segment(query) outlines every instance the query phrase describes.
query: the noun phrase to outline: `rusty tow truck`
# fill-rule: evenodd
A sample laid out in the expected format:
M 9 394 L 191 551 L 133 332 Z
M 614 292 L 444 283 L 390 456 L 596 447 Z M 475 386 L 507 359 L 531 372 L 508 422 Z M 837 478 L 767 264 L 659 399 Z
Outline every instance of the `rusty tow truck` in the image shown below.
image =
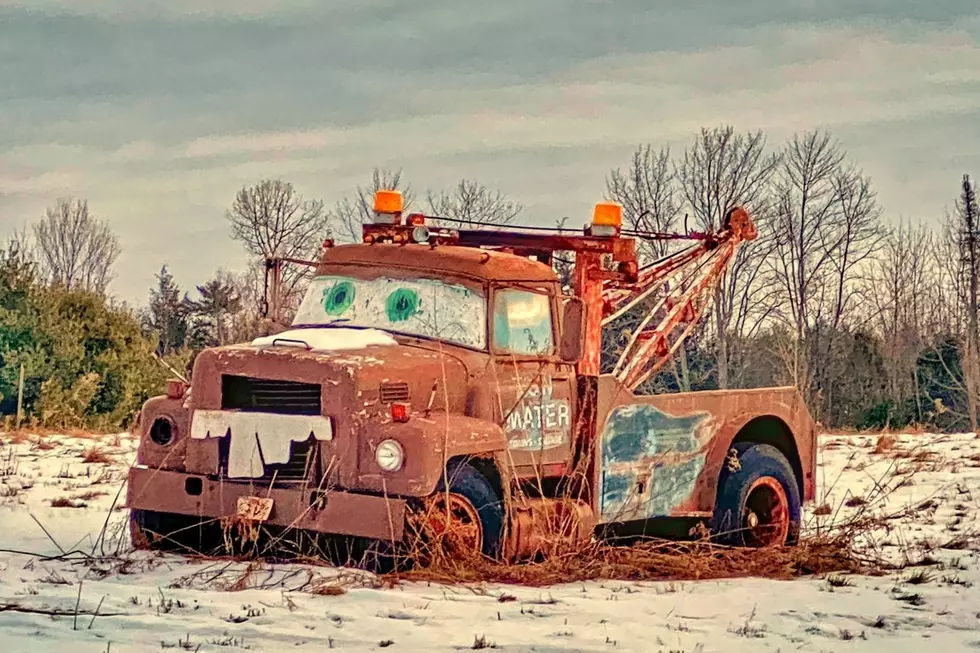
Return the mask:
M 161 542 L 197 525 L 235 518 L 262 527 L 397 544 L 408 537 L 410 517 L 421 515 L 435 533 L 458 532 L 455 543 L 499 560 L 525 560 L 562 541 L 644 532 L 656 525 L 702 523 L 714 537 L 738 546 L 790 546 L 797 540 L 802 504 L 814 498 L 815 426 L 795 387 L 643 394 L 636 390 L 663 367 L 698 322 L 741 242 L 756 238 L 756 228 L 745 209 L 733 207 L 718 231 L 655 235 L 622 229 L 622 207 L 609 201 L 596 204 L 592 221 L 579 233 L 528 227 L 467 229 L 403 209 L 400 192 L 382 190 L 375 195 L 375 222 L 364 224 L 362 242 L 340 245 L 326 240 L 313 277 L 291 324 L 247 343 L 203 350 L 195 361 L 190 382 L 170 380 L 167 394 L 147 400 L 137 423 L 138 457 L 128 476 L 127 502 L 134 541 Z M 643 319 L 604 373 L 601 354 L 603 328 L 641 306 Z M 689 245 L 641 269 L 637 262 L 637 238 L 686 238 Z M 555 271 L 560 252 L 575 257 L 564 285 Z

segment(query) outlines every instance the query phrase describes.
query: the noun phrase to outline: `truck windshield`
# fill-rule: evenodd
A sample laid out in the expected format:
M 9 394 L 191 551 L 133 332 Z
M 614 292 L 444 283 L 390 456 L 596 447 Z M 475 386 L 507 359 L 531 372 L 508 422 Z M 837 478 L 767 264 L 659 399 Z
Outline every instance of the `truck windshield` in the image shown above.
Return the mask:
M 486 300 L 483 294 L 465 286 L 429 279 L 414 279 L 383 277 L 372 280 L 366 280 L 345 276 L 317 276 L 311 283 L 292 323 L 293 327 L 338 325 L 379 329 L 402 334 L 439 339 L 477 349 L 486 349 Z

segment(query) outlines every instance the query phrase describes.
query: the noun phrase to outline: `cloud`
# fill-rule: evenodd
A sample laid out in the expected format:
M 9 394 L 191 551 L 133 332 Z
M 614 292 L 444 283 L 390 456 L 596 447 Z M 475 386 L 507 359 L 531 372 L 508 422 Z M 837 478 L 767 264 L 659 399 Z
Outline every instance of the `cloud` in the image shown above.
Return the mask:
M 416 3 L 301 3 L 281 11 L 262 1 L 192 3 L 142 2 L 136 10 L 117 1 L 28 4 L 0 0 L 0 238 L 6 216 L 37 216 L 55 195 L 80 194 L 119 231 L 125 249 L 114 290 L 128 299 L 141 299 L 164 260 L 185 284 L 198 283 L 217 268 L 241 262 L 240 248 L 228 239 L 223 214 L 238 187 L 274 175 L 293 181 L 302 193 L 332 202 L 367 180 L 374 165 L 403 168 L 407 179 L 420 188 L 450 185 L 461 176 L 480 178 L 526 205 L 528 219 L 545 225 L 566 214 L 579 224 L 601 194 L 608 169 L 627 164 L 634 146 L 644 141 L 683 149 L 700 127 L 730 122 L 741 130 L 765 129 L 774 147 L 795 131 L 825 126 L 839 135 L 854 161 L 872 174 L 887 210 L 913 215 L 938 215 L 963 171 L 980 171 L 980 154 L 962 144 L 980 139 L 980 22 L 973 1 L 925 3 L 877 0 L 862 3 L 755 0 L 739 3 L 580 2 L 484 3 L 459 11 L 456 4 L 426 0 Z

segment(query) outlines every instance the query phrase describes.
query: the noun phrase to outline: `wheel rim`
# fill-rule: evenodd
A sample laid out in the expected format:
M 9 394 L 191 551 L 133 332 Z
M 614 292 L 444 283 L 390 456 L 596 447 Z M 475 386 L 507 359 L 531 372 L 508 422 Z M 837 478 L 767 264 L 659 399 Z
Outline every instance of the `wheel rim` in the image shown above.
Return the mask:
M 778 546 L 785 544 L 788 535 L 790 522 L 788 497 L 782 485 L 776 478 L 764 477 L 757 480 L 750 486 L 743 511 L 742 525 L 748 545 L 761 547 Z
M 483 533 L 478 511 L 470 500 L 460 494 L 440 492 L 427 501 L 424 523 L 427 529 L 440 548 L 447 554 L 467 556 L 482 552 Z

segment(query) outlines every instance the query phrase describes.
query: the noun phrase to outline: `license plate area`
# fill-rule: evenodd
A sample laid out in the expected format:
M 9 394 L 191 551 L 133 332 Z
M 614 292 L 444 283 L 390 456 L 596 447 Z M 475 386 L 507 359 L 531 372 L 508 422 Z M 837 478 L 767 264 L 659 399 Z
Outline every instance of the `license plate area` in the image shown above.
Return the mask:
M 263 522 L 269 519 L 274 505 L 274 499 L 267 497 L 246 496 L 237 498 L 237 516 L 241 519 L 258 522 Z

